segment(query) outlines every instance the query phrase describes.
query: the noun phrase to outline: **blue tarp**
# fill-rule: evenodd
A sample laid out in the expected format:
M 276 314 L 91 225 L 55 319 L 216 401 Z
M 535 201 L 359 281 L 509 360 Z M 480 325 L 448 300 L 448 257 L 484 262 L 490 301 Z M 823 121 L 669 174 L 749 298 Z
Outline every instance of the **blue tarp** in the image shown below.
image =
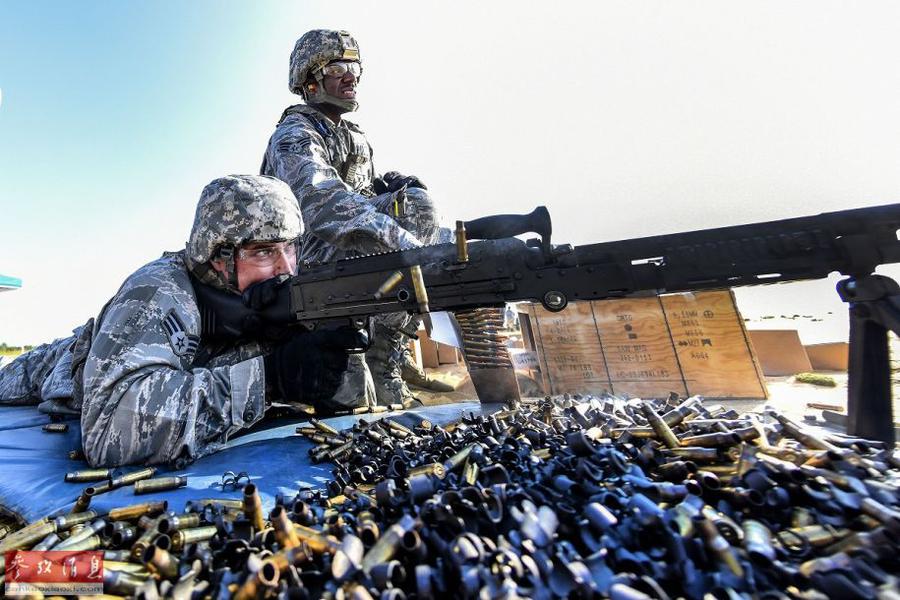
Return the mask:
M 94 497 L 90 506 L 99 510 L 154 500 L 168 500 L 170 510 L 181 511 L 188 500 L 204 498 L 241 498 L 241 491 L 221 491 L 222 473 L 247 471 L 258 488 L 266 511 L 272 510 L 275 494 L 294 495 L 301 487 L 323 487 L 331 477 L 331 463 L 311 464 L 307 451 L 314 445 L 295 432 L 296 427 L 306 422 L 296 419 L 284 424 L 250 433 L 230 441 L 225 450 L 200 459 L 182 471 L 162 470 L 155 476 L 186 475 L 189 479 L 187 488 L 154 494 L 135 495 L 131 485 Z M 87 483 L 66 483 L 63 478 L 67 472 L 90 468 L 85 462 L 68 459 L 68 452 L 80 447 L 80 428 L 77 420 L 69 421 L 69 432 L 62 434 L 41 431 L 50 418 L 33 407 L 2 407 L 0 411 L 0 505 L 30 522 L 56 512 L 67 512 Z M 328 418 L 322 420 L 338 430 L 350 427 L 360 418 L 370 421 L 388 417 L 410 424 L 425 419 L 441 425 L 458 420 L 463 413 L 487 414 L 500 407 L 496 405 L 482 405 L 476 401 L 419 408 L 411 411 Z M 126 467 L 118 471 L 128 472 L 138 467 Z

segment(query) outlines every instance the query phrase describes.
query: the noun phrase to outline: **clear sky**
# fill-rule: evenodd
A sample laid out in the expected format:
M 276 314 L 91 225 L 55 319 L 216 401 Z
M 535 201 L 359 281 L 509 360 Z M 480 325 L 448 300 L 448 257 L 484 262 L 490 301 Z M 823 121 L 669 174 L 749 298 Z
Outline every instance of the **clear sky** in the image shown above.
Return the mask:
M 476 2 L 233 1 L 63 2 L 8 0 L 0 4 L 0 178 L 0 273 L 23 278 L 22 290 L 0 293 L 0 342 L 38 343 L 62 335 L 97 312 L 128 274 L 164 251 L 184 247 L 200 189 L 217 175 L 257 171 L 266 142 L 283 108 L 297 100 L 287 90 L 288 55 L 297 37 L 315 27 L 346 28 L 359 39 L 364 63 L 357 122 L 370 134 L 377 169 L 415 173 L 428 184 L 448 222 L 499 212 L 524 212 L 541 203 L 550 207 L 557 241 L 584 243 L 900 202 L 900 4 L 893 2 L 766 1 Z M 747 316 L 840 313 L 831 281 L 739 291 L 739 304 Z M 845 336 L 838 318 L 829 337 Z

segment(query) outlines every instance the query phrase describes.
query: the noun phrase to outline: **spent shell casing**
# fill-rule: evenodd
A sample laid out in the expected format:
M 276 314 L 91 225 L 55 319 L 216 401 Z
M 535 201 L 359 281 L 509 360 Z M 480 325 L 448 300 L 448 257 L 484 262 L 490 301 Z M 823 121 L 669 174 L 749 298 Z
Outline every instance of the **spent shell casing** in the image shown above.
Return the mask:
M 682 446 L 677 437 L 671 429 L 648 403 L 642 401 L 640 408 L 651 427 L 656 433 L 658 438 L 669 448 L 675 448 Z
M 324 553 L 335 554 L 340 547 L 340 543 L 335 537 L 315 529 L 295 523 L 293 523 L 294 530 L 299 539 L 304 543 L 315 553 L 320 554 Z
M 143 469 L 122 475 L 111 480 L 110 483 L 113 488 L 122 487 L 136 482 L 142 480 L 151 478 L 156 473 L 157 469 L 154 467 L 148 467 Z
M 109 593 L 120 594 L 124 596 L 134 596 L 139 588 L 143 585 L 146 579 L 123 571 L 108 571 L 104 568 L 103 580 L 104 592 Z
M 327 434 L 339 436 L 341 434 L 338 430 L 323 422 L 314 418 L 310 419 L 310 423 L 316 428 Z
M 66 474 L 64 480 L 67 482 L 91 482 L 109 480 L 112 475 L 113 469 L 92 469 L 88 470 L 85 470 L 70 472 Z
M 54 550 L 58 549 L 68 551 L 78 551 L 93 550 L 98 548 L 102 545 L 102 541 L 98 535 L 91 535 L 87 537 L 81 538 L 76 542 L 73 542 L 62 548 L 55 547 Z
M 681 438 L 680 442 L 683 447 L 699 447 L 714 448 L 726 446 L 731 446 L 741 442 L 741 438 L 736 434 L 731 432 L 727 433 L 719 432 L 721 433 L 714 433 L 691 436 L 686 436 Z
M 409 515 L 404 515 L 400 520 L 389 527 L 379 538 L 375 544 L 364 556 L 362 560 L 362 570 L 368 573 L 374 566 L 387 562 L 395 555 L 404 536 L 408 532 L 413 530 L 417 523 L 415 518 Z
M 90 510 L 79 513 L 72 513 L 57 518 L 53 521 L 59 531 L 65 530 L 77 525 L 88 522 L 98 517 L 99 513 L 94 510 Z
M 719 454 L 717 448 L 695 447 L 681 447 L 666 450 L 665 452 L 682 458 L 697 462 L 717 462 L 719 459 Z
M 443 464 L 437 463 L 431 463 L 410 469 L 408 474 L 410 477 L 418 475 L 430 475 L 443 480 L 446 475 L 446 470 Z
M 43 426 L 42 429 L 44 432 L 53 433 L 66 433 L 69 429 L 69 425 L 66 423 L 50 423 Z
M 464 464 L 469 454 L 476 444 L 474 443 L 469 445 L 457 452 L 445 461 L 444 464 L 445 470 L 448 472 L 452 471 Z
M 98 519 L 81 529 L 78 533 L 74 533 L 70 536 L 57 544 L 51 549 L 55 550 L 67 550 L 77 545 L 90 537 L 100 533 L 106 525 L 105 519 Z M 83 550 L 86 548 L 77 548 Z
M 168 508 L 168 501 L 156 501 L 112 509 L 108 513 L 106 518 L 111 521 L 132 520 L 137 519 L 143 516 L 155 516 L 163 512 Z
M 169 531 L 193 528 L 198 527 L 201 521 L 201 516 L 196 513 L 184 513 L 176 515 L 167 518 Z
M 265 529 L 265 522 L 263 518 L 261 500 L 256 485 L 252 483 L 248 483 L 244 488 L 243 495 L 243 509 L 245 516 L 253 526 L 257 532 Z
M 208 540 L 214 537 L 218 529 L 214 526 L 203 526 L 199 527 L 186 529 L 175 531 L 171 538 L 171 549 L 174 553 L 180 551 L 190 544 Z
M 703 516 L 698 516 L 693 517 L 695 528 L 700 532 L 707 548 L 711 553 L 737 577 L 743 577 L 744 570 L 726 539 L 720 535 L 719 531 L 711 521 Z
M 86 511 L 89 508 L 91 500 L 94 495 L 94 488 L 88 486 L 79 496 L 75 502 L 70 512 L 73 513 L 78 513 Z
M 168 579 L 172 579 L 178 575 L 178 560 L 172 556 L 169 552 L 155 545 L 150 545 L 144 552 L 142 559 L 148 570 L 158 574 L 161 578 Z
M 293 548 L 300 545 L 301 542 L 294 529 L 291 521 L 288 517 L 284 506 L 278 505 L 270 513 L 270 521 L 274 529 L 277 542 L 281 548 L 286 549 Z
M 134 491 L 135 495 L 164 491 L 176 489 L 187 485 L 187 476 L 173 476 L 171 477 L 165 477 L 139 480 L 134 483 Z
M 0 556 L 7 551 L 25 549 L 29 548 L 49 535 L 57 531 L 57 523 L 55 522 L 45 522 L 27 531 L 21 530 L 15 534 L 9 535 L 0 542 Z
M 92 495 L 96 496 L 100 494 L 105 493 L 112 490 L 113 488 L 111 481 L 105 481 L 96 483 L 89 488 L 92 490 Z
M 748 554 L 755 564 L 767 564 L 776 559 L 776 553 L 772 543 L 772 531 L 758 520 L 747 519 L 742 522 L 741 526 L 743 533 L 743 545 Z
M 255 574 L 250 575 L 237 590 L 234 595 L 234 600 L 254 600 L 257 598 L 265 598 L 272 594 L 277 587 L 280 575 L 280 571 L 276 562 L 270 559 L 267 559 L 262 562 L 260 567 Z
M 39 551 L 48 550 L 59 542 L 60 540 L 59 536 L 55 533 L 51 533 L 42 540 L 32 548 L 32 550 Z
M 238 499 L 208 498 L 189 500 L 187 503 L 187 510 L 190 512 L 202 511 L 207 505 L 218 506 L 226 509 L 235 510 L 241 510 L 243 506 L 242 500 Z
M 152 520 L 146 529 L 134 543 L 131 548 L 130 555 L 132 560 L 137 561 L 141 560 L 145 551 L 161 534 L 159 527 L 160 522 L 165 518 L 165 515 L 160 515 Z

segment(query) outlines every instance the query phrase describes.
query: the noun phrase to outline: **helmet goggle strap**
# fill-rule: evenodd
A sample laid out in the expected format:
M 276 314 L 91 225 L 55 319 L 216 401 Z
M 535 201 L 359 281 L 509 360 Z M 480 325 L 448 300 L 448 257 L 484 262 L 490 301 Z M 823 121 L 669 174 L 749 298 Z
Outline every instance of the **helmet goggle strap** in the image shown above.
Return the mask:
M 235 257 L 235 248 L 232 246 L 222 246 L 217 253 L 217 259 L 224 262 L 224 272 L 220 272 L 224 280 L 226 285 L 229 289 L 238 290 L 238 278 Z

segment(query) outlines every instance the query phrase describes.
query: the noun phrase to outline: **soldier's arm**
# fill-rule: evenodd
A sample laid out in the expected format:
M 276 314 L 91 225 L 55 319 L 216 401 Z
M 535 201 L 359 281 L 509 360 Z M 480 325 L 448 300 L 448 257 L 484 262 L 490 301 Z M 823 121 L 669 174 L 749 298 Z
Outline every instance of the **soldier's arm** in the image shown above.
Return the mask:
M 371 199 L 355 192 L 344 183 L 335 169 L 328 163 L 325 142 L 319 133 L 302 117 L 282 123 L 271 138 L 268 149 L 268 162 L 274 175 L 289 184 L 300 203 L 303 219 L 308 231 L 342 250 L 362 252 L 383 251 L 413 248 L 421 245 L 414 235 L 402 227 L 393 219 L 377 210 Z
M 125 287 L 105 308 L 85 366 L 82 429 L 85 456 L 92 466 L 112 466 L 136 463 L 162 463 L 182 458 L 192 460 L 216 450 L 234 433 L 261 419 L 265 405 L 265 386 L 263 358 L 257 357 L 214 368 L 191 368 L 190 347 L 176 343 L 183 339 L 189 344 L 196 342 L 199 326 L 197 316 L 189 309 L 195 306 L 193 296 L 178 286 L 146 286 Z M 184 336 L 172 334 L 173 313 L 184 327 Z

